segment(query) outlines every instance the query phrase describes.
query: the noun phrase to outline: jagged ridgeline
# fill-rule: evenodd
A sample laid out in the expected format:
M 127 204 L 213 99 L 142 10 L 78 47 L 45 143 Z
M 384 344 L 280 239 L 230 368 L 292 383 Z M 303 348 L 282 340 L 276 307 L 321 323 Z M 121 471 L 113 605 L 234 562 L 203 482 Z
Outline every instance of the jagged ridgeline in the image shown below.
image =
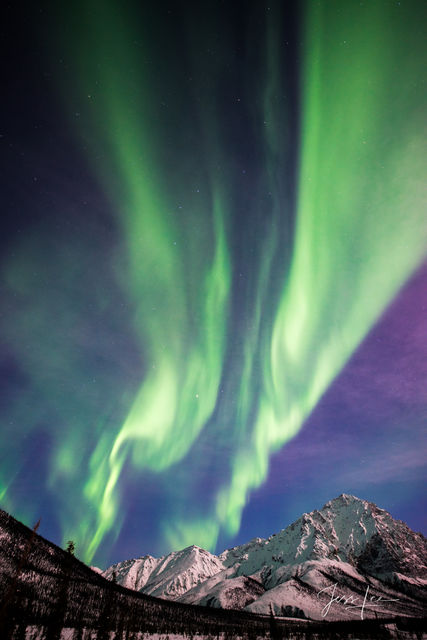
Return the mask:
M 194 545 L 159 558 L 146 556 L 117 563 L 103 573 L 110 580 L 114 574 L 118 583 L 146 594 L 180 602 L 221 608 L 242 609 L 254 613 L 310 619 L 322 619 L 324 602 L 338 584 L 340 593 L 361 603 L 368 588 L 370 598 L 364 611 L 364 617 L 422 616 L 427 604 L 425 587 L 427 583 L 427 542 L 423 535 L 412 531 L 404 522 L 396 520 L 386 511 L 374 504 L 351 495 L 343 494 L 323 505 L 323 509 L 304 514 L 288 527 L 266 539 L 256 538 L 242 545 L 226 550 L 217 556 Z M 328 613 L 328 620 L 347 619 L 354 617 L 343 603 L 335 603 Z
M 423 619 L 395 619 L 391 629 L 388 620 L 373 620 L 342 622 L 320 622 L 284 620 L 272 615 L 263 616 L 241 611 L 215 609 L 166 601 L 129 590 L 101 576 L 67 552 L 41 537 L 4 512 L 0 510 L 0 639 L 20 640 L 34 638 L 38 640 L 56 640 L 66 637 L 70 640 L 102 640 L 111 639 L 142 640 L 144 634 L 179 634 L 185 637 L 192 637 L 197 634 L 204 637 L 245 638 L 249 640 L 257 638 L 412 638 L 414 633 L 422 634 Z

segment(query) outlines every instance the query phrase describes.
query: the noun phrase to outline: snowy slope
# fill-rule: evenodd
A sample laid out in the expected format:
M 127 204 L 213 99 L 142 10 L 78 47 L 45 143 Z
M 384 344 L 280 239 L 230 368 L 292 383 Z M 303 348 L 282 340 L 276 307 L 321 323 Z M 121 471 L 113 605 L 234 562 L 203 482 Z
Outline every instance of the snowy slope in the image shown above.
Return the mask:
M 285 529 L 267 539 L 256 538 L 245 544 L 225 551 L 217 556 L 194 546 L 158 559 L 149 556 L 116 564 L 103 574 L 110 579 L 115 571 L 118 583 L 145 593 L 189 603 L 226 608 L 242 608 L 261 613 L 269 613 L 271 609 L 278 614 L 286 616 L 320 618 L 325 603 L 335 583 L 344 597 L 363 598 L 367 587 L 372 597 L 398 601 L 381 606 L 372 607 L 371 614 L 388 615 L 393 612 L 400 615 L 421 615 L 427 575 L 427 541 L 422 535 L 411 531 L 403 522 L 394 520 L 390 514 L 373 504 L 355 497 L 344 494 L 324 505 L 322 509 L 305 514 Z M 348 618 L 352 613 L 335 603 L 327 615 L 337 618 Z
M 133 560 L 129 560 L 112 566 L 103 573 L 106 578 L 112 579 L 114 573 L 118 583 L 122 585 L 154 596 L 175 599 L 225 568 L 218 557 L 196 546 L 191 546 L 183 550 L 171 553 L 158 559 L 148 556 Z

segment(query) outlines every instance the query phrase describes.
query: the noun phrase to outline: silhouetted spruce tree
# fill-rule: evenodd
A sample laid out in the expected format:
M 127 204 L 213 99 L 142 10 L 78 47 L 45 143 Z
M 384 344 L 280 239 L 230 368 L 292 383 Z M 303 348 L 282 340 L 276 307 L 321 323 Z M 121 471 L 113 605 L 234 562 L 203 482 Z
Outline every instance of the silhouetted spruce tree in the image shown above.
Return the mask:
M 74 551 L 74 545 L 73 547 L 73 551 L 67 551 L 69 555 L 66 554 L 63 559 L 63 569 L 62 576 L 59 576 L 58 581 L 58 592 L 56 601 L 52 615 L 48 623 L 47 630 L 45 636 L 45 640 L 60 640 L 63 627 L 64 627 L 67 613 L 68 597 L 68 593 L 70 582 L 70 576 L 72 568 L 72 558 Z
M 79 626 L 74 629 L 73 638 L 73 640 L 83 640 L 83 627 L 81 626 Z
M 21 620 L 15 628 L 13 635 L 13 640 L 26 640 L 27 635 L 26 632 L 27 624 L 26 620 Z
M 110 631 L 115 630 L 116 628 L 116 614 L 117 610 L 116 603 L 116 593 L 114 587 L 105 587 L 103 591 L 104 602 L 104 606 L 101 607 L 98 630 L 97 640 L 110 640 Z
M 66 551 L 70 554 L 74 556 L 75 552 L 75 545 L 74 541 L 70 540 L 67 543 Z
M 282 634 L 280 630 L 276 620 L 273 611 L 271 603 L 270 605 L 270 636 L 271 640 L 281 640 L 282 636 Z
M 123 636 L 125 628 L 125 614 L 123 606 L 119 607 L 118 608 L 118 609 L 116 617 L 116 638 L 123 640 Z

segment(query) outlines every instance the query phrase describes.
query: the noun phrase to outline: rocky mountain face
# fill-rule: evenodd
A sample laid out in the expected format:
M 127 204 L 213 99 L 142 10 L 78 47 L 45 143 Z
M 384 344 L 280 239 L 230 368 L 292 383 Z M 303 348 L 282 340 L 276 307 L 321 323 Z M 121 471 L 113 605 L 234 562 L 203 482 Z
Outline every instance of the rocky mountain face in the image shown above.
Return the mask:
M 225 551 L 218 557 L 194 545 L 158 559 L 148 556 L 119 563 L 106 570 L 103 575 L 109 579 L 115 578 L 119 584 L 151 595 L 193 604 L 224 608 L 237 608 L 259 613 L 271 613 L 292 617 L 343 619 L 360 615 L 365 617 L 399 615 L 425 615 L 427 574 L 427 541 L 421 534 L 412 532 L 403 522 L 394 520 L 390 514 L 373 504 L 355 497 L 343 494 L 312 513 L 305 514 L 281 532 L 266 539 L 256 538 L 248 543 Z

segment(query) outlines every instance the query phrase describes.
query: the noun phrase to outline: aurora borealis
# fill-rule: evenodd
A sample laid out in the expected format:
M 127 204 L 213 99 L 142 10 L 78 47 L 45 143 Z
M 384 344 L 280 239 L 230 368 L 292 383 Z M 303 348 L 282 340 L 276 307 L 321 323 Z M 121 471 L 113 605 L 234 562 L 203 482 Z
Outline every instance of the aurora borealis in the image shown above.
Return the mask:
M 419 529 L 423 481 L 422 436 L 427 420 L 427 223 L 425 189 L 426 48 L 424 38 L 426 3 L 373 1 L 270 2 L 144 3 L 103 1 L 73 3 L 69 8 L 29 8 L 24 17 L 10 10 L 7 45 L 10 90 L 3 120 L 5 226 L 1 258 L 1 342 L 2 366 L 0 506 L 28 523 L 42 517 L 41 533 L 61 544 L 72 538 L 82 559 L 101 564 L 145 553 L 157 554 L 194 543 L 210 549 L 282 529 L 291 519 L 344 491 L 374 501 Z

